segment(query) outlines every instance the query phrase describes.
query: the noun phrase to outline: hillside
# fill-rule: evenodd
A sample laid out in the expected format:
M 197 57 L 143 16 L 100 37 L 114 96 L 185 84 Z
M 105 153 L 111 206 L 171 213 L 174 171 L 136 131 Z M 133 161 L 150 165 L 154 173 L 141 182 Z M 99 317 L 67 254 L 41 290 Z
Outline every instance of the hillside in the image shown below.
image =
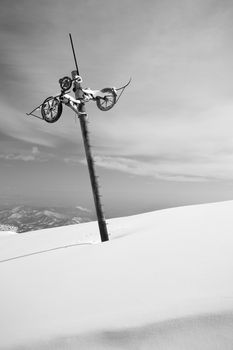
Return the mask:
M 0 299 L 0 324 L 1 332 L 0 349 L 39 349 L 45 350 L 52 349 L 127 349 L 212 350 L 233 348 L 233 253 L 233 201 L 168 209 L 134 216 L 108 220 L 108 228 L 111 235 L 111 241 L 100 244 L 96 221 L 82 224 L 12 235 L 1 240 L 0 249 L 0 276 L 1 280 Z
M 4 231 L 8 230 L 15 231 L 19 233 L 36 230 L 39 230 L 47 228 L 70 225 L 79 223 L 88 222 L 93 220 L 93 215 L 88 211 L 84 208 L 80 207 L 73 208 L 51 207 L 43 207 L 27 206 L 15 206 L 7 208 L 0 208 L 0 231 Z

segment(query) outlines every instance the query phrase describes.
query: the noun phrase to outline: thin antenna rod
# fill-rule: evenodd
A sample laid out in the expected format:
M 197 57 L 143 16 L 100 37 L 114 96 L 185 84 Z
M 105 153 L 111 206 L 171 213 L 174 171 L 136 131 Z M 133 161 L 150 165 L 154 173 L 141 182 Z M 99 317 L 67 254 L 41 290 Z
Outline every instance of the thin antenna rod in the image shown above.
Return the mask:
M 75 63 L 77 74 L 78 75 L 79 75 L 79 71 L 77 61 L 75 52 L 72 38 L 71 33 L 69 33 L 70 40 L 73 53 Z

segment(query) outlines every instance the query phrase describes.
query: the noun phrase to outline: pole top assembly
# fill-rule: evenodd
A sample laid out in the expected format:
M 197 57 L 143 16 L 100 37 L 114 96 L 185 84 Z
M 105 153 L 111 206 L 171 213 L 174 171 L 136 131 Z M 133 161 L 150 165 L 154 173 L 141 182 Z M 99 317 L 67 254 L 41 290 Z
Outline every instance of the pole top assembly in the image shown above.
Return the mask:
M 78 64 L 73 42 L 71 32 L 69 35 L 74 60 L 75 66 L 75 71 L 72 72 L 72 78 L 68 76 L 59 79 L 60 90 L 61 89 L 60 93 L 52 96 L 47 97 L 41 104 L 37 106 L 30 112 L 25 114 L 44 120 L 49 123 L 53 123 L 57 121 L 62 114 L 63 108 L 63 104 L 69 107 L 73 110 L 77 112 L 79 104 L 84 104 L 90 101 L 96 102 L 97 107 L 102 111 L 107 111 L 113 108 L 118 101 L 125 89 L 131 82 L 131 77 L 126 84 L 118 88 L 112 87 L 108 87 L 98 90 L 93 90 L 89 88 L 82 88 L 81 84 L 83 81 L 80 75 Z M 70 91 L 73 86 L 73 93 L 78 86 L 79 90 L 79 98 L 77 99 L 69 95 Z M 38 111 L 40 111 L 41 115 L 38 115 Z

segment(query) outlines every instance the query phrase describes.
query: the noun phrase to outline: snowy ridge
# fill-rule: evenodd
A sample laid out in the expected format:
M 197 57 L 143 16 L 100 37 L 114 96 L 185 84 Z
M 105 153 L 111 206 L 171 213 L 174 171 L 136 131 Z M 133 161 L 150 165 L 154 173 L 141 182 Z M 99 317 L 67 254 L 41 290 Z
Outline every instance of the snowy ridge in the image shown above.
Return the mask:
M 1 288 L 0 293 L 0 326 L 2 330 L 0 345 L 0 349 L 136 349 L 212 349 L 233 349 L 232 327 L 233 323 L 233 253 L 233 201 L 169 209 L 128 217 L 109 220 L 108 227 L 111 234 L 111 241 L 103 244 L 82 244 L 99 242 L 98 228 L 95 222 L 38 231 L 9 237 L 1 241 L 0 260 L 10 259 L 19 255 L 29 256 L 0 263 Z M 44 253 L 29 255 L 39 251 L 51 249 Z

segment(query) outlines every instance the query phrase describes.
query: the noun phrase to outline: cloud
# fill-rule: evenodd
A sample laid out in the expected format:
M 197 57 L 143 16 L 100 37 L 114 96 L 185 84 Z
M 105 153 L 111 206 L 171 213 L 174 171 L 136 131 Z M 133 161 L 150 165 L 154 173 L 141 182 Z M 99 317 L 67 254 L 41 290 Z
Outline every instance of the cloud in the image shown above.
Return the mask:
M 95 164 L 106 169 L 115 170 L 138 176 L 147 176 L 168 181 L 174 181 L 199 182 L 212 180 L 233 180 L 233 155 L 224 158 L 220 157 L 209 159 L 206 161 L 202 161 L 197 160 L 196 162 L 184 161 L 172 161 L 172 162 L 161 160 L 151 160 L 143 161 L 121 157 L 99 156 L 95 157 Z
M 33 146 L 35 147 L 32 147 L 31 151 L 25 151 L 10 153 L 7 154 L 5 153 L 0 154 L 0 159 L 11 161 L 17 160 L 27 162 L 45 162 L 52 158 L 54 156 L 50 153 L 51 154 L 42 154 L 39 150 L 37 146 Z
M 65 163 L 69 164 L 74 165 L 78 163 L 80 163 L 80 161 L 78 157 L 74 157 L 74 156 L 72 157 L 66 157 L 63 159 Z
M 32 154 L 34 155 L 38 155 L 40 153 L 38 147 L 36 146 L 35 145 L 32 149 Z
M 200 177 L 212 179 L 216 178 L 227 179 L 232 179 L 232 169 L 231 169 L 233 150 L 233 140 L 232 136 L 233 122 L 233 106 L 232 102 L 226 101 L 223 103 L 217 101 L 211 106 L 203 110 L 191 111 L 186 111 L 179 115 L 161 117 L 156 115 L 144 118 L 132 120 L 126 116 L 120 130 L 120 120 L 111 120 L 111 123 L 106 124 L 107 132 L 108 136 L 105 141 L 105 147 L 97 149 L 97 153 L 103 160 L 109 158 L 112 167 L 114 163 L 118 159 L 117 165 L 126 171 L 141 173 L 162 174 L 163 178 L 168 178 L 168 176 L 179 176 L 179 179 L 190 177 L 198 179 Z M 138 161 L 139 163 L 127 162 L 127 168 L 122 159 Z M 105 167 L 111 167 L 105 161 Z
M 91 213 L 92 211 L 90 209 L 80 206 L 76 206 L 76 208 L 84 212 Z
M 22 160 L 26 162 L 29 161 L 34 161 L 35 159 L 36 158 L 32 155 L 26 155 L 14 153 L 10 154 L 0 154 L 0 158 L 2 159 L 9 160 Z

